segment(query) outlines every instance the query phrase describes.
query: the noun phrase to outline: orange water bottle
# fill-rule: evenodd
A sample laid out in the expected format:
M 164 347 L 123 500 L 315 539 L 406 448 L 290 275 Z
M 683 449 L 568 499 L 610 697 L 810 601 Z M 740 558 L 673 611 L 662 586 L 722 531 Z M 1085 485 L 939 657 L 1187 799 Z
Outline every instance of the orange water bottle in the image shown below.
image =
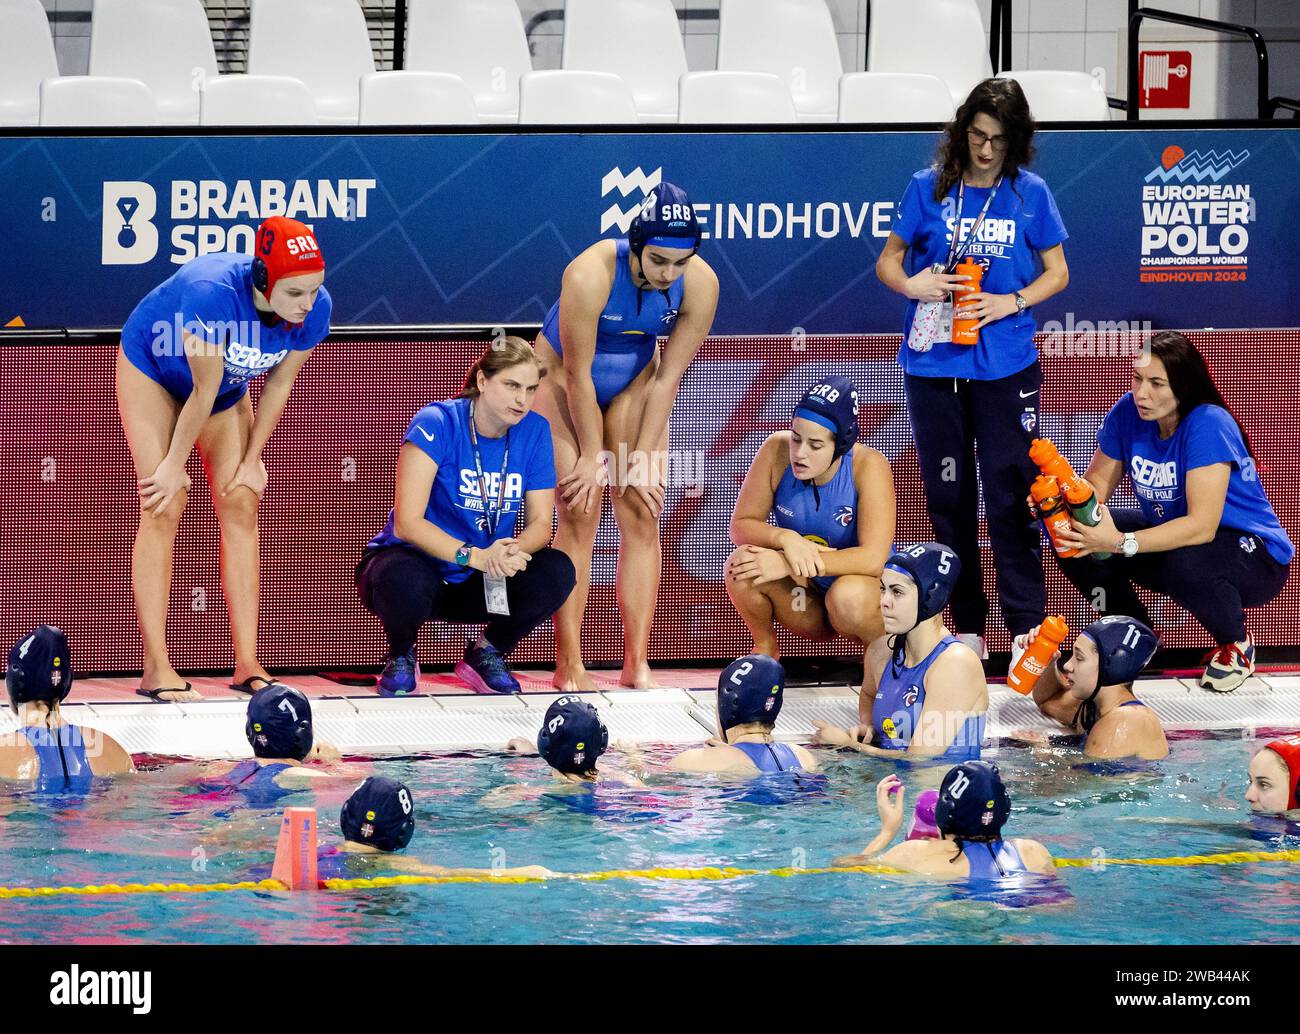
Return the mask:
M 978 343 L 979 333 L 976 328 L 980 320 L 976 317 L 963 318 L 956 315 L 956 310 L 960 310 L 965 303 L 963 299 L 968 298 L 973 293 L 980 291 L 984 267 L 966 256 L 956 267 L 955 274 L 970 277 L 963 286 L 967 289 L 954 291 L 954 311 L 953 326 L 951 338 L 953 344 L 973 346 Z
M 1035 439 L 1031 444 L 1029 455 L 1039 468 L 1043 475 L 1055 478 L 1061 487 L 1071 516 L 1080 523 L 1089 526 L 1097 526 L 1100 522 L 1099 502 L 1090 483 L 1076 473 L 1068 461 L 1051 441 L 1046 439 Z M 1108 552 L 1100 553 L 1092 554 L 1102 560 L 1112 555 Z
M 1058 542 L 1059 534 L 1070 531 L 1070 511 L 1055 477 L 1040 475 L 1031 486 L 1031 497 L 1050 540 L 1058 555 L 1064 557 L 1072 557 L 1078 554 L 1076 549 L 1061 546 Z
M 1069 631 L 1065 620 L 1059 616 L 1048 616 L 1042 623 L 1037 633 L 1029 642 L 1023 654 L 1008 674 L 1007 683 L 1009 687 L 1022 694 L 1028 695 L 1032 692 L 1038 680 L 1059 650 Z

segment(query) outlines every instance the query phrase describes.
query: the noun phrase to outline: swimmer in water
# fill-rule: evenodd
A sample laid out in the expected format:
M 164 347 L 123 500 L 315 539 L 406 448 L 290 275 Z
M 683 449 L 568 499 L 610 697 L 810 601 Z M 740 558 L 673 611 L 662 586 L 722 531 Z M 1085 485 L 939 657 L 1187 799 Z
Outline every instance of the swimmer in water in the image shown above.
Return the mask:
M 1011 801 L 996 765 L 983 761 L 967 761 L 951 769 L 942 780 L 933 816 L 939 837 L 910 839 L 893 847 L 888 847 L 902 827 L 906 788 L 894 774 L 879 781 L 876 795 L 882 830 L 859 854 L 837 858 L 832 864 L 837 867 L 857 866 L 873 862 L 945 881 L 984 881 L 1007 880 L 1033 873 L 1047 874 L 1056 872 L 1052 856 L 1040 842 L 1023 838 L 1004 840 L 1001 833 L 1011 810 Z
M 1078 635 L 1068 661 L 1047 666 L 1033 690 L 1033 698 L 1042 713 L 1086 737 L 1083 753 L 1088 757 L 1109 759 L 1134 758 L 1157 760 L 1169 755 L 1168 744 L 1158 716 L 1135 697 L 1132 682 L 1150 660 L 1158 646 L 1158 636 L 1137 618 L 1114 614 L 1093 622 Z M 1034 633 L 1030 632 L 1013 643 L 1012 667 Z
M 485 795 L 483 802 L 489 806 L 509 804 L 566 788 L 575 789 L 604 785 L 643 787 L 641 780 L 631 774 L 608 768 L 598 769 L 598 761 L 610 746 L 608 729 L 594 706 L 578 696 L 564 696 L 555 700 L 547 709 L 536 744 L 524 738 L 513 738 L 507 745 L 508 751 L 529 754 L 539 753 L 552 770 L 553 784 L 547 787 L 513 784 L 496 788 Z
M 937 543 L 923 543 L 896 551 L 887 562 L 881 576 L 881 613 L 887 635 L 876 640 L 867 651 L 867 663 L 873 669 L 864 685 L 877 685 L 873 700 L 859 699 L 860 724 L 848 730 L 816 720 L 818 742 L 830 746 L 847 747 L 876 756 L 897 759 L 959 761 L 980 757 L 988 704 L 988 692 L 981 661 L 971 648 L 950 634 L 943 621 L 943 611 L 961 571 L 960 559 L 947 547 Z
M 397 870 L 406 873 L 436 876 L 486 876 L 547 878 L 555 874 L 540 866 L 492 869 L 447 867 L 428 863 L 395 853 L 406 848 L 413 837 L 416 822 L 411 792 L 402 782 L 379 776 L 373 776 L 366 779 L 351 795 L 343 806 L 340 815 L 340 825 L 344 838 L 341 844 L 322 847 L 318 851 L 318 875 L 321 880 L 336 878 L 346 879 L 370 873 L 377 869 Z
M 412 840 L 416 825 L 413 796 L 405 784 L 387 777 L 371 776 L 364 780 L 351 794 L 341 808 L 339 819 L 343 839 L 340 843 L 319 845 L 317 849 L 317 874 L 319 880 L 367 878 L 395 873 L 435 876 L 489 876 L 547 878 L 555 874 L 540 866 L 494 869 L 448 867 L 429 863 L 400 854 Z M 273 865 L 261 864 L 250 869 L 246 878 L 258 880 L 271 878 Z M 240 828 L 236 836 L 246 838 L 257 834 L 256 828 Z M 228 839 L 224 841 L 226 850 L 235 850 L 235 845 Z
M 1253 815 L 1286 815 L 1295 819 L 1300 803 L 1300 735 L 1291 735 L 1270 742 L 1253 756 L 1248 769 L 1249 783 L 1245 796 Z
M 802 746 L 775 742 L 774 727 L 782 706 L 785 678 L 784 669 L 778 661 L 764 654 L 751 654 L 733 661 L 719 677 L 717 696 L 718 729 L 723 743 L 688 750 L 671 759 L 669 767 L 678 771 L 711 772 L 750 775 L 784 772 L 817 772 L 820 767 L 815 757 Z
M 259 806 L 268 806 L 289 793 L 310 787 L 320 780 L 354 775 L 356 770 L 309 767 L 303 763 L 313 761 L 334 764 L 340 761 L 340 752 L 332 744 L 315 740 L 310 702 L 301 692 L 283 684 L 273 682 L 252 695 L 248 704 L 245 733 L 255 757 L 236 764 L 212 776 L 209 771 L 200 784 L 203 791 L 229 796 L 238 795 Z
M 0 778 L 34 783 L 38 792 L 83 792 L 91 788 L 93 777 L 116 775 L 135 771 L 131 755 L 112 737 L 97 730 L 71 724 L 60 714 L 60 704 L 70 693 L 73 681 L 67 637 L 60 629 L 44 624 L 14 646 L 9 655 L 5 682 L 11 709 L 18 719 L 18 731 L 0 736 Z

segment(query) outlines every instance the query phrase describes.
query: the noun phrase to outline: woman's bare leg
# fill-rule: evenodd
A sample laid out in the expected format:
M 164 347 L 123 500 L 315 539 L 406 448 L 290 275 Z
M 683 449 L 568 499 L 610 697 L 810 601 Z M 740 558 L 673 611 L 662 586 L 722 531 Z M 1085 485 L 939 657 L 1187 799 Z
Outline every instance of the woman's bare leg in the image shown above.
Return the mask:
M 800 586 L 790 577 L 756 586 L 751 580 L 734 578 L 729 557 L 725 572 L 724 581 L 728 594 L 742 619 L 750 631 L 754 644 L 753 652 L 766 654 L 779 660 L 780 653 L 776 632 L 778 626 L 786 628 L 802 638 L 823 642 L 834 637 L 835 631 L 831 626 L 821 597 L 817 592 Z
M 556 648 L 556 666 L 553 685 L 562 692 L 595 692 L 598 688 L 587 672 L 581 655 L 581 630 L 588 597 L 593 550 L 602 510 L 604 493 L 601 489 L 589 513 L 572 512 L 557 492 L 556 508 L 558 517 L 557 530 L 552 545 L 567 555 L 574 564 L 576 575 L 575 587 L 553 618 Z M 553 351 L 539 338 L 537 350 L 548 370 L 537 393 L 534 410 L 547 419 L 551 429 L 557 480 L 571 472 L 580 453 L 562 382 L 563 370 Z
M 877 687 L 865 654 L 872 642 L 885 633 L 879 605 L 880 593 L 880 579 L 863 575 L 844 575 L 836 578 L 826 596 L 826 606 L 830 623 L 839 634 L 856 639 L 863 644 L 864 679 L 860 691 L 860 700 L 866 701 L 873 700 Z
M 161 514 L 141 512 L 132 555 L 132 585 L 144 652 L 141 688 L 181 687 L 185 682 L 170 663 L 166 642 L 166 627 L 172 576 L 174 538 L 188 495 L 183 488 Z M 137 479 L 152 475 L 167 454 L 181 405 L 160 385 L 134 367 L 119 348 L 115 377 L 119 411 Z M 163 695 L 167 700 L 198 700 L 200 694 L 180 692 Z
M 620 681 L 622 685 L 641 689 L 657 687 L 648 662 L 648 647 L 658 600 L 662 565 L 662 551 L 659 519 L 651 516 L 630 486 L 621 497 L 617 488 L 634 470 L 649 474 L 656 459 L 666 459 L 668 446 L 667 428 L 653 447 L 659 457 L 635 455 L 645 395 L 658 364 L 657 356 L 629 386 L 611 401 L 606 413 L 605 445 L 614 460 L 611 495 L 620 536 L 617 573 L 617 595 L 624 635 L 624 660 Z
M 220 563 L 222 583 L 227 602 L 235 660 L 233 681 L 242 682 L 254 676 L 269 679 L 269 674 L 257 659 L 257 635 L 260 597 L 260 554 L 257 510 L 259 499 L 251 489 L 241 486 L 223 498 L 222 489 L 234 477 L 247 447 L 254 416 L 250 399 L 246 396 L 237 404 L 210 417 L 203 429 L 197 443 L 205 465 L 214 507 L 220 525 Z

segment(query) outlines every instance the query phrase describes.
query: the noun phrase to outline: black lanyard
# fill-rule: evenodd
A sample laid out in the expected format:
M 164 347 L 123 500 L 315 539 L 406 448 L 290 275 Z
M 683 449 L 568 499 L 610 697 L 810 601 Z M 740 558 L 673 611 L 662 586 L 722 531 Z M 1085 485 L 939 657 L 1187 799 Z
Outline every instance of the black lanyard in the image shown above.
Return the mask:
M 958 207 L 948 254 L 948 260 L 945 268 L 948 273 L 952 273 L 976 239 L 978 231 L 1003 181 L 1000 175 L 984 204 L 965 244 L 960 246 L 961 219 L 964 200 L 964 176 L 959 182 Z
M 474 453 L 479 489 L 484 509 L 484 517 L 490 536 L 495 540 L 495 532 L 499 522 L 504 499 L 509 453 L 509 432 L 507 428 L 505 451 L 500 475 L 495 518 L 489 504 L 486 481 L 482 468 L 474 420 L 474 403 L 471 399 L 469 406 L 469 430 Z

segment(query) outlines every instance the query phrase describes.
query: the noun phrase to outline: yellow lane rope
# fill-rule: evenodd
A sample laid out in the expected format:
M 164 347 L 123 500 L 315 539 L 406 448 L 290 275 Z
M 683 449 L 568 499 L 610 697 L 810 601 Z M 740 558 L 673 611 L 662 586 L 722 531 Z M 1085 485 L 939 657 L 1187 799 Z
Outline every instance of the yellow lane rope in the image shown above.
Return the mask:
M 751 869 L 733 867 L 661 868 L 614 870 L 567 874 L 558 873 L 552 878 L 496 875 L 400 875 L 368 878 L 324 880 L 321 885 L 330 890 L 376 889 L 385 887 L 446 884 L 518 884 L 547 882 L 547 878 L 592 882 L 639 879 L 720 881 L 753 876 L 788 877 L 837 873 L 902 874 L 900 870 L 879 863 L 848 867 Z M 135 883 L 53 887 L 0 887 L 0 899 L 87 895 L 176 893 L 204 893 L 230 891 L 278 891 L 287 889 L 280 881 L 268 879 L 259 881 L 228 882 L 208 884 L 166 883 Z M 1177 867 L 1300 862 L 1300 850 L 1266 852 L 1240 852 L 1159 858 L 1056 858 L 1056 867 L 1101 869 L 1113 866 L 1150 866 Z
M 0 898 L 32 898 L 67 895 L 147 894 L 152 893 L 200 893 L 239 890 L 285 890 L 284 884 L 274 880 L 231 882 L 208 884 L 162 883 L 135 883 L 53 887 L 0 887 Z

